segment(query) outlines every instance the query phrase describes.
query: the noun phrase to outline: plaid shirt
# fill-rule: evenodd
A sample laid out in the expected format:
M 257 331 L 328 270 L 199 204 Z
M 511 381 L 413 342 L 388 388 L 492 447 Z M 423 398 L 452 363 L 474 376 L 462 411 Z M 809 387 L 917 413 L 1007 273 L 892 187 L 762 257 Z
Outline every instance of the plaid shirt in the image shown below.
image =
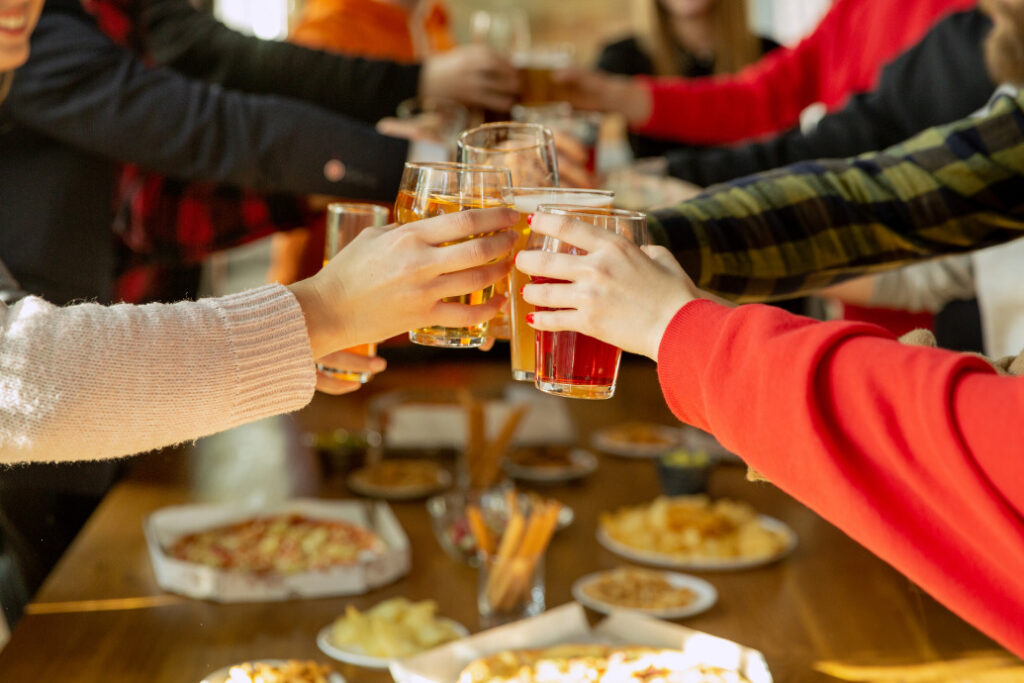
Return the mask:
M 985 115 L 928 130 L 895 147 L 847 160 L 806 162 L 713 187 L 694 200 L 650 214 L 651 237 L 669 247 L 698 286 L 739 301 L 763 300 L 809 293 L 840 280 L 939 255 L 973 250 L 1024 236 L 1024 95 L 997 97 Z
M 178 299 L 195 293 L 193 283 L 180 286 L 164 284 L 175 281 L 175 271 L 190 271 L 213 252 L 254 240 L 277 231 L 307 226 L 315 217 L 298 197 L 282 194 L 267 195 L 234 187 L 206 182 L 188 182 L 168 178 L 127 163 L 123 167 L 115 200 L 115 230 L 122 243 L 116 299 L 138 303 L 159 299 Z M 96 19 L 101 30 L 116 43 L 139 53 L 143 52 L 134 9 L 134 0 L 86 0 L 85 7 Z

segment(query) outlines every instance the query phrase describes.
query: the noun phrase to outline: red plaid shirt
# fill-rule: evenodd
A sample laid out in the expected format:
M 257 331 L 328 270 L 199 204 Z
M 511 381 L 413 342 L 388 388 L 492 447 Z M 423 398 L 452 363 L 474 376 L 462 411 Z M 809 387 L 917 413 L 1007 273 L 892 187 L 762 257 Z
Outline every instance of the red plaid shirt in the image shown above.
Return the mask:
M 126 163 L 122 169 L 115 202 L 116 218 L 114 227 L 124 246 L 118 277 L 117 298 L 135 303 L 159 299 L 174 299 L 195 294 L 195 290 L 167 291 L 166 282 L 175 280 L 174 271 L 193 269 L 214 251 L 245 243 L 277 231 L 306 226 L 314 219 L 300 198 L 283 194 L 267 195 L 215 183 L 178 181 Z M 85 6 L 96 18 L 101 30 L 118 44 L 144 55 L 144 50 L 136 25 L 131 0 L 86 0 Z

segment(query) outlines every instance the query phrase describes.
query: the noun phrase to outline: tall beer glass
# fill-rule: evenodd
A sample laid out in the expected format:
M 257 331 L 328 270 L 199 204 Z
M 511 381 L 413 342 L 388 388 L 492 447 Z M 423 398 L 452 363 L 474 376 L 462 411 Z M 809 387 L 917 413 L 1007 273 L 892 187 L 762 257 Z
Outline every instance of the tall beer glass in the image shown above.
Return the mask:
M 568 101 L 569 97 L 565 87 L 555 81 L 553 72 L 571 67 L 574 60 L 574 47 L 570 44 L 552 44 L 548 45 L 533 46 L 527 51 L 514 55 L 512 61 L 514 66 L 519 69 L 524 86 L 520 99 L 520 104 L 543 104 Z
M 536 386 L 543 391 L 567 397 L 587 399 L 608 399 L 614 394 L 621 352 L 618 348 L 583 334 L 570 331 L 549 332 L 537 330 L 535 334 L 536 342 Z M 648 243 L 645 213 L 608 209 L 591 209 L 560 205 L 541 205 L 537 212 L 582 220 L 601 228 L 615 232 L 628 238 L 640 247 Z M 581 254 L 585 252 L 569 244 L 548 236 L 537 236 L 541 249 L 551 253 Z M 546 278 L 534 278 L 535 283 L 553 282 Z M 551 310 L 538 307 L 538 310 Z
M 535 213 L 541 204 L 556 204 L 582 207 L 611 209 L 614 197 L 612 191 L 565 188 L 528 188 L 518 187 L 509 189 L 506 194 L 509 201 L 519 214 L 519 219 L 515 227 L 518 234 L 515 253 L 526 247 L 530 234 L 530 229 L 527 219 L 530 214 Z M 534 330 L 526 322 L 526 315 L 534 311 L 534 307 L 523 300 L 521 288 L 530 281 L 528 276 L 513 268 L 509 276 L 509 294 L 511 331 L 510 340 L 512 377 L 520 381 L 535 382 L 535 345 Z
M 324 265 L 358 235 L 363 229 L 373 226 L 383 226 L 388 222 L 389 212 L 387 208 L 377 205 L 361 203 L 348 203 L 334 202 L 327 206 L 326 239 Z M 358 372 L 325 366 L 318 363 L 317 369 L 338 379 L 362 383 L 368 382 L 373 376 L 367 372 Z M 374 356 L 376 352 L 376 343 L 369 343 L 345 349 L 346 351 L 366 356 Z
M 472 164 L 483 164 L 509 168 L 514 186 L 531 187 L 553 187 L 558 185 L 557 160 L 553 136 L 550 130 L 538 124 L 499 122 L 485 125 L 466 131 L 459 137 L 458 144 L 460 161 Z M 510 338 L 511 329 L 508 317 L 502 311 L 490 323 L 489 332 L 492 336 L 504 339 Z M 505 294 L 509 286 L 508 279 L 496 284 L 498 294 Z
M 511 185 L 511 177 L 507 168 L 456 163 L 406 163 L 395 207 L 396 222 L 403 225 L 414 221 L 449 213 L 480 208 L 509 207 L 502 193 Z M 410 340 L 421 345 L 457 348 L 464 347 L 478 347 L 484 344 L 488 335 L 487 322 L 469 327 L 451 328 L 436 326 L 410 331 Z M 444 301 L 472 304 L 484 303 L 492 297 L 494 290 L 493 285 L 478 291 L 448 298 Z M 469 239 L 485 235 L 473 235 Z

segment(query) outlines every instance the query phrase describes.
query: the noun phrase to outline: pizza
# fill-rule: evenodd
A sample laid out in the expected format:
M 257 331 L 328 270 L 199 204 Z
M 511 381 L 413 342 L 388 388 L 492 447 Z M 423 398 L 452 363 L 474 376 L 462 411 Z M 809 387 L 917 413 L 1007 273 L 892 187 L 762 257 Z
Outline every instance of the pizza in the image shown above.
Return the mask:
M 735 671 L 704 665 L 696 665 L 682 651 L 638 646 L 613 646 L 586 644 L 565 644 L 541 649 L 500 652 L 474 661 L 461 672 L 458 683 L 610 683 L 750 683 L 746 677 Z
M 172 558 L 221 569 L 258 573 L 292 574 L 300 572 L 322 570 L 359 563 L 362 553 L 382 553 L 385 548 L 380 538 L 368 529 L 345 521 L 315 519 L 297 514 L 283 514 L 251 519 L 189 534 L 177 539 L 167 550 Z

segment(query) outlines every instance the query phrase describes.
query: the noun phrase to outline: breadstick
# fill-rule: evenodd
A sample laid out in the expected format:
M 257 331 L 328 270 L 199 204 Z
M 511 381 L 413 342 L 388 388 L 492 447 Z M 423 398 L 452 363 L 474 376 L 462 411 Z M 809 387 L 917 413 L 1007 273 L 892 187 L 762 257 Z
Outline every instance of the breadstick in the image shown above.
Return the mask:
M 486 555 L 491 556 L 494 551 L 494 542 L 493 537 L 486 525 L 479 507 L 474 504 L 467 506 L 467 518 L 478 549 Z

